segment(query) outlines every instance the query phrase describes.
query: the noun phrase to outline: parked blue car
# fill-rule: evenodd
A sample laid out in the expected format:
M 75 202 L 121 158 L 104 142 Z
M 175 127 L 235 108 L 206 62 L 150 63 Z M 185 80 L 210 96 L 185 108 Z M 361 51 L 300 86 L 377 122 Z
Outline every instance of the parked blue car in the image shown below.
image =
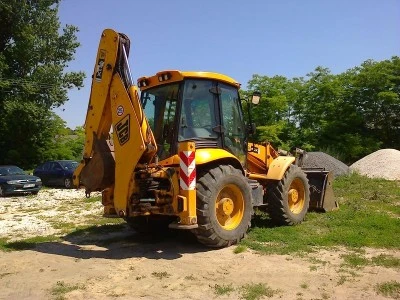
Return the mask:
M 72 188 L 73 184 L 72 183 L 72 179 L 73 173 L 77 166 L 78 166 L 78 162 L 71 160 L 54 160 L 52 161 L 48 161 L 39 165 L 34 171 L 33 175 L 40 177 L 42 181 L 45 186 L 62 186 L 66 188 Z
M 37 194 L 42 186 L 41 178 L 26 174 L 22 169 L 16 166 L 12 165 L 0 165 L 0 198 L 7 195 L 18 194 L 23 194 L 28 193 Z

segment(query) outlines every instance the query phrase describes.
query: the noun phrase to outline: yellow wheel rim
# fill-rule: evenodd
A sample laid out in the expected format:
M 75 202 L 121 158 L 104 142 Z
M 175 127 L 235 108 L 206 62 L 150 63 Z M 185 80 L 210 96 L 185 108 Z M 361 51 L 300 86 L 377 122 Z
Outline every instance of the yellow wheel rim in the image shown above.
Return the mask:
M 296 178 L 291 184 L 288 193 L 288 203 L 290 211 L 295 214 L 298 214 L 303 210 L 305 202 L 305 190 L 303 182 L 300 179 Z
M 219 193 L 217 197 L 215 205 L 216 211 L 217 220 L 221 227 L 227 230 L 232 230 L 236 228 L 242 222 L 244 212 L 245 202 L 242 192 L 237 186 L 231 184 L 224 187 Z

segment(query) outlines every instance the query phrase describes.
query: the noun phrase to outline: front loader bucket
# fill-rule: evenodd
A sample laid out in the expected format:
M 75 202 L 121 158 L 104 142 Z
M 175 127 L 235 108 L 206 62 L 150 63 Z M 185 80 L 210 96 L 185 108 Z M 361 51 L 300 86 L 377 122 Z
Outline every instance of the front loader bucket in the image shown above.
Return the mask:
M 338 204 L 336 201 L 334 196 L 332 183 L 333 181 L 333 174 L 325 169 L 313 168 L 303 168 L 303 170 L 306 174 L 309 181 L 310 187 L 310 205 L 309 209 L 312 210 L 325 212 L 334 210 L 338 208 Z

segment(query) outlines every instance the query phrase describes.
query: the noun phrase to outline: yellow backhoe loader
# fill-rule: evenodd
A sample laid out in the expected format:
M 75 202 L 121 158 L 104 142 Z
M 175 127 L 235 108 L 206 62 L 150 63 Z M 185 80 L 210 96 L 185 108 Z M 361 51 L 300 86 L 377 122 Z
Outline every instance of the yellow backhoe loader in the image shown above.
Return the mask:
M 321 169 L 307 170 L 301 168 L 302 150 L 296 156 L 279 154 L 269 143 L 257 144 L 247 143 L 248 135 L 255 129 L 253 124 L 245 124 L 239 92 L 239 83 L 225 75 L 208 72 L 184 72 L 173 70 L 159 72 L 154 76 L 138 78 L 137 87 L 132 81 L 128 61 L 130 42 L 127 36 L 107 28 L 102 34 L 97 54 L 85 124 L 85 141 L 83 158 L 73 177 L 75 186 L 84 186 L 87 194 L 93 191 L 101 191 L 105 215 L 121 217 L 136 230 L 148 229 L 151 225 L 167 222 L 170 228 L 191 230 L 201 243 L 214 247 L 223 247 L 239 242 L 249 229 L 254 209 L 266 210 L 275 223 L 283 225 L 297 224 L 303 220 L 309 208 L 328 211 L 337 207 L 332 192 L 330 173 Z M 252 100 L 254 104 L 259 100 L 260 94 L 255 93 Z

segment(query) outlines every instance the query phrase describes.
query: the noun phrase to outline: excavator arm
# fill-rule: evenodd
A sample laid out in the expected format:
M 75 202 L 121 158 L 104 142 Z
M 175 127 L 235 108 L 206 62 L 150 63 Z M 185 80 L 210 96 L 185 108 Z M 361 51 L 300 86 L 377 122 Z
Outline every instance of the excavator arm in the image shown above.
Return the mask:
M 82 161 L 74 173 L 73 179 L 75 186 L 84 186 L 87 193 L 94 191 L 103 191 L 103 205 L 114 208 L 117 214 L 122 217 L 126 216 L 129 199 L 135 188 L 133 173 L 138 164 L 147 164 L 151 162 L 157 152 L 157 146 L 147 119 L 141 106 L 137 88 L 133 83 L 128 62 L 130 42 L 126 36 L 107 28 L 102 34 L 98 49 L 92 81 L 91 91 L 85 123 L 85 142 Z M 112 138 L 110 143 L 110 132 L 112 132 Z M 113 144 L 114 150 L 109 146 Z

